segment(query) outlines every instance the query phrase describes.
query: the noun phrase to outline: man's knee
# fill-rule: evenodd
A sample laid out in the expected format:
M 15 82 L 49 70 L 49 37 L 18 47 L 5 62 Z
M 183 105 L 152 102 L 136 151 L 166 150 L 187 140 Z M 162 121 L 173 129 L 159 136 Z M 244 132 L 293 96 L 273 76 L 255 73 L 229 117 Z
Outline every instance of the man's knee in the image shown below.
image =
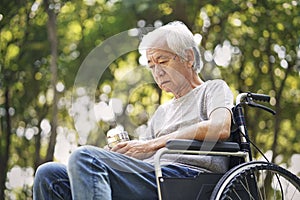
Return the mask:
M 83 170 L 81 169 L 86 169 L 88 165 L 89 166 L 96 165 L 97 167 L 105 165 L 109 165 L 113 159 L 114 156 L 113 153 L 101 148 L 96 147 L 87 145 L 79 147 L 70 155 L 68 163 L 68 172 L 75 172 Z
M 48 162 L 39 166 L 36 171 L 35 176 L 33 188 L 33 193 L 34 199 L 48 199 L 48 197 L 51 197 L 56 196 L 58 200 L 59 199 L 70 199 L 71 195 L 69 187 L 69 181 L 66 170 L 66 166 L 62 164 L 55 162 Z
M 55 168 L 54 170 L 56 163 L 50 162 L 46 162 L 48 163 L 45 163 L 39 166 L 36 171 L 35 178 L 36 180 L 45 179 L 45 177 L 46 177 L 52 174 L 53 173 L 55 173 Z
M 92 152 L 95 151 L 94 147 L 90 146 L 80 146 L 82 147 L 78 147 L 70 156 L 68 162 L 68 171 L 73 170 L 78 170 L 82 167 L 86 167 L 89 163 L 93 162 L 94 156 L 96 155 Z M 97 152 L 98 154 L 100 153 L 98 152 Z M 99 148 L 98 151 L 100 150 Z
M 48 184 L 63 172 L 61 171 L 62 169 L 63 171 L 65 166 L 61 164 L 53 162 L 48 162 L 39 166 L 36 171 L 34 181 L 34 188 L 37 189 L 37 187 L 44 185 L 50 185 Z

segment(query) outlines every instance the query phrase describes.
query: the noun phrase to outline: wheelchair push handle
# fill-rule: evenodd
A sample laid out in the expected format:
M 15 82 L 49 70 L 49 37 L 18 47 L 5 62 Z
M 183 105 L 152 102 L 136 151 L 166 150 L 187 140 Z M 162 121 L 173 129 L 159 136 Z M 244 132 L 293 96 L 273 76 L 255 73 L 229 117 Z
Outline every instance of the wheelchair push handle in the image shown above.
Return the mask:
M 269 95 L 253 93 L 247 92 L 249 93 L 241 93 L 237 96 L 236 103 L 237 105 L 243 103 L 252 107 L 256 107 L 262 109 L 271 113 L 274 115 L 276 114 L 276 112 L 270 108 L 268 107 L 254 102 L 254 100 L 259 101 L 269 102 L 270 101 L 270 97 Z
M 254 100 L 268 102 L 270 101 L 270 96 L 268 95 L 263 94 L 259 94 L 253 93 L 255 94 L 251 93 L 248 93 L 253 99 Z

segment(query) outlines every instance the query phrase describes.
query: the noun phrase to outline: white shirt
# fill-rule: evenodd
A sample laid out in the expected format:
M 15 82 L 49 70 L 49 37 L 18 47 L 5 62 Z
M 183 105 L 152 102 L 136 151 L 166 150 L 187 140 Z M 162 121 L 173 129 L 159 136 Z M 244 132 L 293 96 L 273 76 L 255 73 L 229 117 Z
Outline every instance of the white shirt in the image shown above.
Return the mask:
M 208 120 L 211 113 L 218 108 L 226 108 L 230 110 L 233 106 L 233 96 L 231 90 L 225 82 L 221 80 L 210 80 L 212 81 L 207 81 L 195 88 L 187 94 L 177 99 L 173 99 L 163 105 L 159 106 L 149 122 L 147 130 L 140 138 L 144 140 L 151 139 L 165 135 L 181 129 L 181 128 L 203 121 Z M 166 165 L 171 164 L 183 165 L 199 169 L 204 168 L 211 171 L 218 172 L 226 171 L 224 163 L 228 159 L 218 156 L 201 156 L 197 155 L 178 157 L 178 154 L 175 159 L 173 154 L 168 156 L 164 156 L 161 162 Z M 154 164 L 153 156 L 144 160 L 145 161 Z

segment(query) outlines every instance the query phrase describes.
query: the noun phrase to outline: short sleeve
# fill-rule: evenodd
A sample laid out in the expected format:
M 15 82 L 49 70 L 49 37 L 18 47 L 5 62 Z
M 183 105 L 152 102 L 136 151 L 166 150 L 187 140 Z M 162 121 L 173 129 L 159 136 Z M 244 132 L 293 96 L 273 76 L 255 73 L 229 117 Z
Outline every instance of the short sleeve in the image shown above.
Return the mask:
M 206 95 L 207 101 L 207 110 L 208 116 L 215 110 L 219 108 L 227 108 L 231 113 L 231 110 L 233 106 L 233 95 L 229 87 L 225 81 L 221 80 L 214 80 L 209 83 L 207 87 L 207 97 Z

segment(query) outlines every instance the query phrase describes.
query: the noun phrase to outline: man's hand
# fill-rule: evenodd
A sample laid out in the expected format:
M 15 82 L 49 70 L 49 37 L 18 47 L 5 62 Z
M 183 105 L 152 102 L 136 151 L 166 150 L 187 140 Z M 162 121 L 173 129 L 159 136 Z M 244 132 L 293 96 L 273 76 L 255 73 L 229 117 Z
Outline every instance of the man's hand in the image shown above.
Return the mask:
M 116 152 L 132 157 L 139 159 L 141 159 L 141 160 L 149 157 L 153 155 L 155 152 L 150 144 L 151 142 L 146 141 L 130 140 L 132 141 L 121 142 L 111 149 L 111 151 Z

